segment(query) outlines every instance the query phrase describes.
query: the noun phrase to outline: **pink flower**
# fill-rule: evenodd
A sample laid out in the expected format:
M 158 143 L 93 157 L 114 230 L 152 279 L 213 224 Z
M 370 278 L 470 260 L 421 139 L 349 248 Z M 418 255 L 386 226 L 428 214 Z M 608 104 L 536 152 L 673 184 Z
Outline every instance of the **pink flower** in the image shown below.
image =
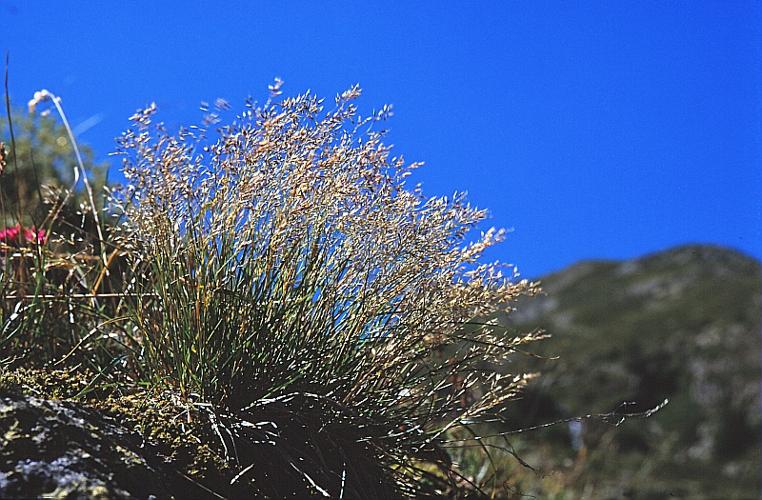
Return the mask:
M 25 243 L 31 243 L 44 244 L 47 240 L 47 235 L 45 229 L 27 228 L 23 228 L 17 224 L 16 226 L 3 228 L 5 229 L 0 230 L 0 242 L 10 246 L 17 246 L 22 245 Z M 19 235 L 23 233 L 23 241 L 20 242 Z
M 33 227 L 30 229 L 24 229 L 24 238 L 26 242 L 31 243 L 44 244 L 47 240 L 47 235 L 45 229 L 37 229 Z
M 18 236 L 21 229 L 20 224 L 12 227 L 4 229 L 0 231 L 0 242 L 10 245 L 14 245 L 18 243 Z

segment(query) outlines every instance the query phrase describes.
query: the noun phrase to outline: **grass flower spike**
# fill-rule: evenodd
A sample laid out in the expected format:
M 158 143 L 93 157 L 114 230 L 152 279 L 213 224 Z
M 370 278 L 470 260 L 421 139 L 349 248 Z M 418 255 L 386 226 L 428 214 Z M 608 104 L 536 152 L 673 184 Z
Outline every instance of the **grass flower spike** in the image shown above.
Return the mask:
M 435 479 L 421 463 L 434 461 L 450 485 L 456 477 L 443 449 L 447 434 L 466 426 L 473 431 L 519 391 L 528 376 L 496 374 L 494 364 L 534 337 L 509 338 L 490 321 L 479 321 L 535 289 L 525 281 L 512 281 L 513 270 L 501 264 L 480 262 L 484 251 L 504 239 L 503 231 L 489 230 L 470 244 L 466 239 L 488 214 L 468 204 L 463 194 L 426 199 L 419 187 L 408 188 L 405 181 L 419 164 L 408 163 L 383 142 L 384 130 L 377 130 L 390 109 L 361 118 L 353 101 L 362 93 L 357 85 L 337 96 L 331 109 L 311 93 L 258 105 L 249 101 L 244 111 L 222 126 L 226 105 L 206 115 L 207 128 L 190 127 L 171 135 L 157 119 L 155 104 L 131 117 L 135 125 L 120 138 L 124 173 L 129 183 L 114 201 L 121 216 L 123 247 L 129 250 L 135 277 L 130 286 L 132 331 L 130 338 L 140 372 L 147 381 L 209 405 L 230 417 L 214 416 L 224 447 L 243 469 L 235 482 L 252 485 L 263 495 L 272 487 L 265 478 L 276 470 L 293 470 L 294 482 L 331 497 L 350 491 L 365 498 L 420 495 L 425 480 Z M 264 461 L 261 445 L 275 442 L 275 457 Z M 282 81 L 271 86 L 271 100 L 279 95 Z M 240 455 L 247 446 L 253 450 L 244 461 Z M 255 428 L 244 422 L 270 422 Z

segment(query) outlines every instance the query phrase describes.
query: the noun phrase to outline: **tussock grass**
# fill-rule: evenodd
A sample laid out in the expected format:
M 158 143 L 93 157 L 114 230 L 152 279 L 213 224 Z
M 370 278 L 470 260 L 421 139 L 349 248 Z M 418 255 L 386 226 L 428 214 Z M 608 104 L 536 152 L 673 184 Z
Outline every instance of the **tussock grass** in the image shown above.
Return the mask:
M 224 121 L 230 106 L 219 100 L 203 125 L 171 133 L 158 121 L 155 105 L 136 113 L 119 143 L 127 185 L 113 194 L 111 206 L 99 217 L 93 208 L 94 243 L 78 254 L 82 262 L 53 294 L 45 285 L 34 290 L 35 304 L 62 304 L 77 313 L 70 343 L 45 357 L 54 365 L 86 362 L 99 370 L 98 383 L 121 383 L 164 391 L 203 416 L 213 430 L 220 453 L 237 473 L 221 496 L 247 494 L 273 498 L 310 495 L 343 498 L 382 498 L 448 495 L 465 487 L 479 491 L 472 478 L 461 477 L 444 446 L 455 432 L 479 443 L 482 425 L 524 386 L 530 375 L 496 373 L 494 366 L 537 335 L 511 337 L 492 323 L 472 320 L 508 309 L 518 297 L 537 291 L 534 284 L 518 280 L 510 267 L 481 261 L 485 250 L 503 240 L 504 232 L 490 228 L 474 241 L 467 239 L 488 214 L 468 204 L 463 194 L 430 198 L 404 181 L 418 165 L 393 155 L 382 128 L 390 107 L 362 118 L 355 104 L 361 90 L 356 86 L 337 96 L 331 107 L 311 93 L 281 99 L 277 80 L 266 103 L 247 102 L 243 112 Z M 17 335 L 24 335 L 29 346 L 44 342 L 53 318 L 33 312 L 19 299 L 25 317 L 40 324 L 21 324 L 6 310 L 0 344 L 4 352 L 18 352 Z M 51 267 L 40 259 L 27 272 L 32 282 L 46 281 Z M 38 257 L 66 259 L 48 243 L 35 245 Z M 85 196 L 94 208 L 92 188 L 85 183 Z M 7 258 L 2 283 L 12 282 Z M 100 288 L 105 276 L 110 281 L 119 278 L 107 291 Z

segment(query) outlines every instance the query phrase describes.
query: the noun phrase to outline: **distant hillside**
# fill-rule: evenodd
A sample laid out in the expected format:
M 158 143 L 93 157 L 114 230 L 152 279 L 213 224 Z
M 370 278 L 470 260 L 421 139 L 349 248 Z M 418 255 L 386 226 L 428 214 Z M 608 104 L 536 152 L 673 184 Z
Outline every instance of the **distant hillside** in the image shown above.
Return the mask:
M 696 245 L 680 247 L 629 261 L 587 261 L 541 279 L 545 295 L 521 303 L 505 322 L 521 329 L 541 327 L 553 336 L 534 351 L 546 356 L 560 356 L 556 361 L 529 361 L 530 368 L 543 372 L 522 401 L 509 407 L 506 416 L 517 428 L 559 418 L 611 410 L 626 402 L 633 402 L 624 411 L 647 410 L 668 397 L 670 404 L 648 420 L 632 420 L 615 429 L 589 420 L 582 434 L 586 464 L 578 480 L 602 493 L 590 498 L 662 498 L 669 493 L 680 498 L 757 498 L 759 490 L 760 386 L 760 357 L 761 263 L 734 250 L 713 246 Z M 574 458 L 565 426 L 542 434 L 545 440 L 555 440 L 556 449 Z

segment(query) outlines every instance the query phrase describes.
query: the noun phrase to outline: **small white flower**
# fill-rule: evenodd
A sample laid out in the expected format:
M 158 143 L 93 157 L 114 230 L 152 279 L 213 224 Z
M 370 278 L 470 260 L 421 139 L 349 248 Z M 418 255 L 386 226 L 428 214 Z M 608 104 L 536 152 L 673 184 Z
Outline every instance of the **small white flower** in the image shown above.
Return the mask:
M 35 92 L 32 99 L 28 103 L 29 114 L 33 114 L 37 106 L 38 105 L 48 99 L 55 98 L 47 89 L 43 89 Z

